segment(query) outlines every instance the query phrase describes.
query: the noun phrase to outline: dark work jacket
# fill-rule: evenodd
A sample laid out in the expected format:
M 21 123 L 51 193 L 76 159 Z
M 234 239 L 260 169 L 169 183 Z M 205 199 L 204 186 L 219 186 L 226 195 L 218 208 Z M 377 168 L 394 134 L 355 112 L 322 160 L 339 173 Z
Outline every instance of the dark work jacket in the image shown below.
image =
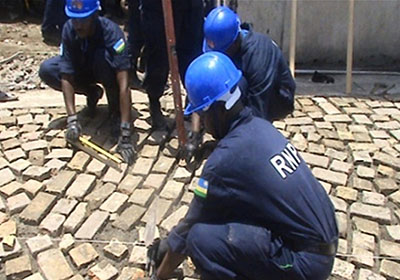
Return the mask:
M 248 85 L 247 93 L 244 95 L 243 100 L 246 105 L 252 108 L 254 115 L 271 121 L 283 118 L 294 110 L 294 104 L 295 82 L 291 74 L 288 66 L 279 47 L 271 38 L 266 35 L 251 31 L 243 30 L 241 32 L 242 40 L 240 50 L 232 59 L 237 67 L 242 70 L 244 76 L 247 81 Z

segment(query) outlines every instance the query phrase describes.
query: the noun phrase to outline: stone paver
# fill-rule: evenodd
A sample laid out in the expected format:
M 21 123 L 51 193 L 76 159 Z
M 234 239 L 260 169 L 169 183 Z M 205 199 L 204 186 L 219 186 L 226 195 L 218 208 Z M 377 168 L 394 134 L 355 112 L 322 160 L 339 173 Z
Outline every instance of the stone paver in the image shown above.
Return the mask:
M 95 279 L 104 280 L 109 280 L 115 278 L 118 274 L 118 269 L 113 266 L 105 261 L 100 262 L 100 263 L 89 269 L 88 274 L 91 277 Z
M 174 181 L 170 180 L 172 181 L 168 181 L 161 192 L 160 195 L 161 198 L 170 199 L 174 200 L 173 199 L 177 198 L 182 191 L 184 186 L 184 183 L 182 183 Z
M 345 185 L 347 181 L 347 176 L 346 174 L 333 171 L 316 167 L 312 169 L 312 171 L 315 177 L 322 180 L 327 181 L 327 182 L 339 185 Z
M 62 214 L 67 216 L 68 215 L 69 215 L 78 203 L 78 202 L 79 201 L 62 198 L 63 199 L 58 200 L 56 205 L 55 205 L 51 211 L 52 212 Z
M 0 170 L 0 186 L 2 186 L 11 182 L 15 179 L 15 177 L 11 170 L 9 168 L 5 168 L 5 169 Z
M 91 190 L 95 183 L 96 177 L 93 175 L 83 174 L 79 174 L 71 185 L 67 190 L 65 195 L 69 198 L 74 198 L 80 200 Z
M 49 236 L 47 235 L 39 235 L 28 239 L 26 242 L 26 244 L 30 251 L 32 255 L 36 257 L 37 254 L 46 250 L 52 247 L 53 244 Z
M 39 192 L 35 198 L 32 201 L 23 211 L 20 215 L 20 219 L 26 223 L 29 224 L 38 225 L 44 217 L 50 210 L 52 208 L 56 201 L 56 196 L 47 193 L 41 192 Z
M 350 207 L 350 212 L 352 215 L 356 215 L 362 217 L 368 218 L 379 222 L 386 223 L 386 224 L 391 222 L 390 208 L 375 206 L 359 203 L 361 202 L 354 202 Z
M 184 205 L 174 212 L 161 223 L 161 227 L 168 231 L 168 232 L 176 225 L 177 225 L 180 220 L 183 219 L 187 212 L 189 208 L 189 207 Z
M 8 198 L 7 201 L 7 206 L 9 210 L 11 215 L 21 212 L 25 207 L 29 205 L 31 201 L 28 196 L 24 193 L 20 193 L 20 194 L 15 195 Z
M 130 197 L 128 201 L 128 202 L 136 204 L 141 206 L 145 206 L 151 197 L 154 192 L 154 189 L 136 189 Z
M 66 219 L 64 215 L 56 213 L 50 213 L 50 214 L 46 216 L 40 224 L 39 229 L 50 234 L 52 236 L 58 236 L 61 230 L 63 224 L 65 220 Z
M 46 179 L 50 178 L 51 174 L 51 168 L 47 167 L 35 166 L 31 166 L 23 172 L 23 176 L 28 180 L 29 179 L 34 179 L 38 181 L 42 181 Z
M 105 200 L 116 190 L 116 186 L 115 185 L 110 183 L 105 183 L 107 184 L 100 184 L 96 185 L 92 192 L 87 195 L 84 199 L 84 201 L 88 202 L 91 209 L 95 209 L 99 207 L 102 203 Z
M 32 273 L 32 267 L 30 259 L 28 255 L 24 255 L 24 256 L 19 257 L 5 262 L 5 273 L 6 277 L 11 277 L 22 278 Z
M 92 245 L 88 243 L 83 243 L 77 247 L 70 250 L 69 255 L 70 255 L 72 260 L 77 267 L 78 269 L 90 263 L 96 259 L 97 259 L 99 255 Z
M 106 169 L 106 164 L 96 159 L 92 159 L 88 165 L 86 169 L 88 173 L 93 174 L 97 177 L 101 177 L 102 176 Z
M 126 255 L 128 251 L 128 247 L 120 242 L 116 239 L 112 239 L 108 245 L 104 247 L 104 251 L 105 255 L 117 261 L 121 260 Z
M 99 209 L 110 213 L 118 212 L 128 199 L 129 198 L 128 195 L 117 192 L 113 192 L 109 197 L 100 207 Z
M 105 212 L 98 210 L 94 212 L 93 212 L 82 225 L 75 234 L 75 238 L 86 239 L 92 239 L 94 236 L 101 228 L 108 219 L 109 218 L 109 214 Z
M 78 171 L 82 172 L 88 163 L 90 159 L 90 157 L 88 154 L 81 151 L 78 151 L 67 165 L 69 169 Z
M 143 178 L 139 176 L 134 176 L 129 174 L 124 177 L 124 178 L 118 186 L 117 190 L 122 193 L 129 195 L 133 193 L 133 192 L 137 187 L 143 179 Z
M 66 259 L 60 250 L 56 249 L 50 249 L 39 254 L 37 258 L 37 262 L 40 269 L 44 275 L 48 280 L 62 280 L 67 279 L 73 276 L 73 272 L 71 268 Z
M 124 210 L 120 216 L 113 222 L 113 226 L 115 227 L 126 231 L 131 229 L 136 222 L 140 219 L 147 209 L 136 205 L 131 205 L 131 206 Z
M 155 216 L 156 216 L 155 220 L 157 225 L 159 224 L 170 207 L 172 203 L 172 201 L 160 198 L 155 198 L 145 214 L 141 220 L 141 221 L 146 222 L 150 222 L 152 215 L 152 213 L 156 212 Z
M 74 210 L 68 217 L 64 223 L 64 228 L 65 232 L 69 232 L 74 233 L 83 222 L 84 220 L 88 215 L 88 204 L 84 202 L 82 202 L 78 204 Z

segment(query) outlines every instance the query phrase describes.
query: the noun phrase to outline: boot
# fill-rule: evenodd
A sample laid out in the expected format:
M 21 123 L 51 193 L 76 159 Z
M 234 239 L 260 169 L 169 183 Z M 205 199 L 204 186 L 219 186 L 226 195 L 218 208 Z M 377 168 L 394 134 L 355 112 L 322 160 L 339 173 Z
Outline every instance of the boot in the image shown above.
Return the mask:
M 161 108 L 159 99 L 150 99 L 150 111 L 152 123 L 152 129 L 153 131 L 162 130 L 167 130 L 167 124 L 166 120 L 161 111 Z

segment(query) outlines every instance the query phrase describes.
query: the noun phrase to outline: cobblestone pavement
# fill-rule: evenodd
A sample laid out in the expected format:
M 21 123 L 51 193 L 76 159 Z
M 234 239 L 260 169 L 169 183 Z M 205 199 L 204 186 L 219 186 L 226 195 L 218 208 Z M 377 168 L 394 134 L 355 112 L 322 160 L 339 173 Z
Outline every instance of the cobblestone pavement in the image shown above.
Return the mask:
M 64 141 L 65 112 L 63 107 L 44 107 L 9 109 L 0 109 L 0 239 L 0 278 L 37 280 L 42 279 L 137 279 L 142 276 L 146 250 L 143 245 L 145 224 L 151 219 L 152 213 L 156 213 L 157 234 L 164 236 L 186 214 L 200 170 L 189 172 L 174 159 L 178 142 L 174 137 L 161 150 L 149 135 L 149 115 L 146 95 L 134 92 L 136 138 L 138 149 L 138 159 L 132 167 L 123 166 L 123 172 L 118 172 L 82 152 L 72 150 Z M 330 279 L 354 279 L 363 280 L 400 279 L 400 156 L 400 100 L 376 99 L 365 97 L 323 97 L 299 96 L 296 100 L 296 109 L 292 116 L 273 124 L 295 145 L 329 194 L 335 206 L 340 230 L 339 250 Z M 91 135 L 94 140 L 110 150 L 115 146 L 115 141 L 107 137 L 109 128 L 105 108 L 101 108 L 95 120 L 85 118 L 83 109 L 81 115 L 85 134 Z M 186 279 L 197 279 L 192 262 L 186 261 L 182 268 Z M 172 113 L 172 96 L 167 96 L 163 102 L 165 112 Z

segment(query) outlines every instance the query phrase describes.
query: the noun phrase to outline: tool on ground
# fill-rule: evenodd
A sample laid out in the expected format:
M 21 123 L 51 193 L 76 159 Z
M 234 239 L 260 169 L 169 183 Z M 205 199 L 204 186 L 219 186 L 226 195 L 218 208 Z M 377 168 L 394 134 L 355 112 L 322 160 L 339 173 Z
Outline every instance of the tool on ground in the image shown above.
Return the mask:
M 186 142 L 186 138 L 184 124 L 182 104 L 181 95 L 180 83 L 179 70 L 176 49 L 176 41 L 173 17 L 173 12 L 172 7 L 171 0 L 162 0 L 166 38 L 167 50 L 170 68 L 171 72 L 172 86 L 174 101 L 176 120 L 178 135 L 179 143 L 181 148 L 183 148 Z
M 71 141 L 67 140 L 70 144 L 74 146 L 78 149 L 81 150 L 86 153 L 100 161 L 113 168 L 120 172 L 122 172 L 122 170 L 120 166 L 123 162 L 123 161 L 114 155 L 110 153 L 104 149 L 83 136 L 79 136 L 79 141 Z

